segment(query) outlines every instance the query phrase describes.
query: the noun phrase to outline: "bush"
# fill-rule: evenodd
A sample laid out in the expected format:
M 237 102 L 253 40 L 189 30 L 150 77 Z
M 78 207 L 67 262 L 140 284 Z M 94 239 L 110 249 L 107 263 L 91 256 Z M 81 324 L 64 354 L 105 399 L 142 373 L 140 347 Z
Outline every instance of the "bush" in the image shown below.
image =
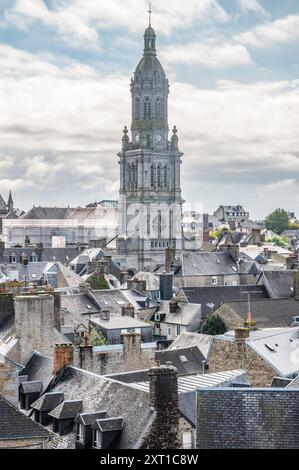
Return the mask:
M 201 331 L 203 334 L 212 335 L 218 335 L 223 334 L 227 331 L 224 323 L 220 317 L 216 314 L 211 314 L 213 315 L 208 316 L 206 320 L 203 322 L 202 326 Z
M 87 280 L 88 284 L 90 284 L 91 289 L 98 290 L 102 290 L 109 289 L 109 285 L 105 278 L 101 277 L 96 274 L 94 274 Z
M 96 329 L 92 329 L 91 334 L 90 332 L 89 342 L 91 346 L 102 346 L 107 344 L 107 342 L 105 338 L 102 333 L 98 332 Z

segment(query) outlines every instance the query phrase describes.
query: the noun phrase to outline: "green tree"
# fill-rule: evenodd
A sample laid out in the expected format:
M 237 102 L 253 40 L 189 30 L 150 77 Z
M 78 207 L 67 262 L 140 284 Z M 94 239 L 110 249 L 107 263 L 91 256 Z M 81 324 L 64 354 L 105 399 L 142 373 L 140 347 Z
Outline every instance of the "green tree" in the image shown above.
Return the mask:
M 96 329 L 92 329 L 92 330 L 89 337 L 89 342 L 91 346 L 102 346 L 107 344 L 107 342 L 105 338 L 102 333 L 98 332 Z
M 224 323 L 220 317 L 216 314 L 212 314 L 207 317 L 207 319 L 203 322 L 201 330 L 203 334 L 212 335 L 218 335 L 223 334 L 227 331 Z
M 290 226 L 288 213 L 283 209 L 277 209 L 266 217 L 265 222 L 265 226 L 267 230 L 271 230 L 279 235 L 285 230 L 289 229 Z
M 89 277 L 87 281 L 90 285 L 91 289 L 98 290 L 105 290 L 109 289 L 109 285 L 105 278 L 100 276 L 96 273 L 94 273 Z

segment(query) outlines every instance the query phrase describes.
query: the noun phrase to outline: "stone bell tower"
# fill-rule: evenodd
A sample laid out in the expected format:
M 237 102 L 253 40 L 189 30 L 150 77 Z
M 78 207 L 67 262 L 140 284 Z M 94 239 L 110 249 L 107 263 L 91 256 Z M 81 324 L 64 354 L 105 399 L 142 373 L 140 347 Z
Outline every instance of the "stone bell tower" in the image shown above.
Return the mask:
M 150 23 L 144 34 L 144 52 L 131 81 L 132 113 L 131 136 L 127 127 L 123 128 L 122 149 L 118 155 L 120 166 L 120 191 L 119 198 L 120 220 L 120 235 L 118 241 L 118 250 L 128 264 L 140 270 L 164 262 L 166 248 L 174 246 L 179 253 L 182 249 L 182 205 L 184 201 L 181 196 L 180 173 L 181 158 L 183 154 L 179 151 L 178 132 L 176 126 L 173 127 L 171 139 L 169 141 L 168 107 L 169 83 L 164 70 L 157 57 L 155 32 Z

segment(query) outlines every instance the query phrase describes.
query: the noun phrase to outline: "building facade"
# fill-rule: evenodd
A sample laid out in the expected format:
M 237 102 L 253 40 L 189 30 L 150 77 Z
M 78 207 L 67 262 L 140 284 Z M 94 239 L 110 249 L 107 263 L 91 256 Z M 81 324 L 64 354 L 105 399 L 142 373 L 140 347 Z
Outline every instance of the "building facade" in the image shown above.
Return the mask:
M 128 264 L 136 263 L 138 269 L 142 269 L 147 265 L 163 262 L 165 249 L 170 246 L 175 246 L 177 251 L 182 250 L 182 202 L 180 179 L 180 168 L 182 154 L 179 150 L 177 128 L 173 128 L 171 140 L 169 142 L 168 107 L 169 83 L 164 70 L 157 57 L 156 46 L 156 37 L 154 29 L 149 25 L 144 34 L 144 55 L 137 67 L 131 82 L 132 110 L 131 140 L 127 127 L 123 128 L 122 149 L 118 155 L 120 166 L 120 191 L 119 198 L 120 220 L 120 236 L 118 240 L 118 249 Z

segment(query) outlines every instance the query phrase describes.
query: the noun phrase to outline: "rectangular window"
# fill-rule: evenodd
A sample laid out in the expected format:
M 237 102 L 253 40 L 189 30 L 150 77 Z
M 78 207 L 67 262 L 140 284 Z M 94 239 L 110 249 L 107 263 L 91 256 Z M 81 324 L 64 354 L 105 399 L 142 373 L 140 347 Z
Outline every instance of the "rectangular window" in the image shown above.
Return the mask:
M 182 326 L 178 325 L 176 327 L 176 334 L 178 337 L 181 333 L 181 327 Z
M 77 431 L 77 440 L 81 442 L 84 442 L 84 428 L 82 424 L 78 424 Z
M 218 281 L 217 276 L 212 276 L 212 285 L 217 285 L 218 283 Z
M 192 449 L 192 432 L 190 431 L 187 431 L 183 432 L 183 449 Z
M 94 447 L 95 447 L 100 449 L 101 447 L 101 432 L 98 430 L 97 429 L 94 433 Z

